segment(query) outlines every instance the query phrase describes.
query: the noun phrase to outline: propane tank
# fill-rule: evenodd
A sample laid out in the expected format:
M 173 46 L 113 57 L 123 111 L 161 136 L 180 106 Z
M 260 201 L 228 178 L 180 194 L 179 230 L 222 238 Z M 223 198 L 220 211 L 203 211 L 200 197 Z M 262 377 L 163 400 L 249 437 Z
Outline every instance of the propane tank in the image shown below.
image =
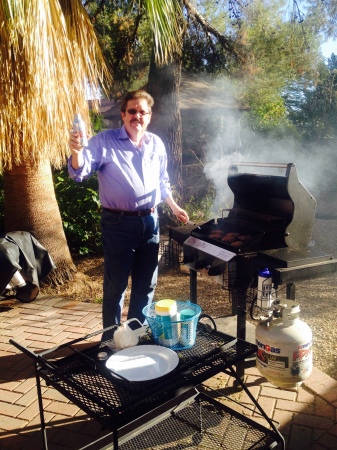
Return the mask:
M 273 314 L 266 320 L 261 319 L 256 328 L 256 343 L 258 347 L 256 359 L 256 364 L 259 371 L 269 382 L 281 388 L 291 388 L 300 386 L 303 381 L 308 378 L 312 371 L 312 333 L 310 328 L 306 323 L 299 319 L 300 308 L 298 303 L 294 301 L 286 299 L 284 304 L 278 305 L 281 310 L 281 317 L 277 317 Z

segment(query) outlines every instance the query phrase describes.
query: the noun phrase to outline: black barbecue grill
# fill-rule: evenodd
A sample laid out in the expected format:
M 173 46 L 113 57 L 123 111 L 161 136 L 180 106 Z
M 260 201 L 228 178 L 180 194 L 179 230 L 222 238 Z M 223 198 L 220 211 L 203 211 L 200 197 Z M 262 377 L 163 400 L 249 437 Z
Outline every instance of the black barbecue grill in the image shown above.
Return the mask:
M 212 276 L 221 275 L 223 268 L 228 268 L 228 262 L 237 256 L 243 256 L 256 263 L 257 259 L 262 268 L 267 266 L 272 269 L 294 267 L 329 262 L 333 260 L 332 255 L 328 255 L 313 246 L 312 237 L 316 208 L 316 200 L 301 183 L 298 178 L 295 164 L 234 163 L 229 167 L 228 184 L 234 195 L 233 208 L 226 211 L 228 216 L 211 220 L 190 230 L 182 236 L 181 231 L 172 229 L 170 237 L 184 247 L 184 263 L 192 269 L 205 272 Z M 256 171 L 275 171 L 274 175 L 262 173 L 248 173 L 246 168 L 252 168 Z M 250 281 L 253 273 L 243 276 Z M 216 281 L 225 283 L 225 279 L 217 277 Z M 322 267 L 317 267 L 317 274 L 321 273 Z M 252 268 L 253 264 L 243 265 Z M 215 249 L 224 249 L 222 253 Z M 312 269 L 310 275 L 316 275 Z M 187 239 L 190 235 L 194 240 Z M 239 282 L 244 279 L 241 275 Z
M 239 163 L 230 165 L 228 177 L 228 184 L 234 195 L 234 204 L 227 217 L 211 221 L 193 230 L 191 235 L 236 253 L 252 252 L 262 250 L 286 247 L 299 247 L 308 245 L 311 241 L 316 208 L 316 201 L 313 197 L 300 182 L 297 176 L 297 172 L 294 164 L 284 164 Z M 285 175 L 269 175 L 250 173 L 240 173 L 239 170 L 248 166 L 258 167 L 281 170 L 285 170 Z

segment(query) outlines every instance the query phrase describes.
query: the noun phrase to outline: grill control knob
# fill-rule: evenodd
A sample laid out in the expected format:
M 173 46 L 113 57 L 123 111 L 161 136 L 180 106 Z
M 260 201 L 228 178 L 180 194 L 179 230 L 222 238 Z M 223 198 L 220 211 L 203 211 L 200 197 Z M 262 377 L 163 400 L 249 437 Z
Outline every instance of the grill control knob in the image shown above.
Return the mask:
M 214 276 L 221 275 L 224 271 L 224 266 L 222 265 L 217 265 L 219 266 L 210 267 L 208 270 L 208 275 L 210 276 Z
M 210 261 L 207 259 L 203 259 L 205 260 L 200 260 L 195 262 L 194 268 L 197 270 L 203 269 L 209 267 L 210 267 Z

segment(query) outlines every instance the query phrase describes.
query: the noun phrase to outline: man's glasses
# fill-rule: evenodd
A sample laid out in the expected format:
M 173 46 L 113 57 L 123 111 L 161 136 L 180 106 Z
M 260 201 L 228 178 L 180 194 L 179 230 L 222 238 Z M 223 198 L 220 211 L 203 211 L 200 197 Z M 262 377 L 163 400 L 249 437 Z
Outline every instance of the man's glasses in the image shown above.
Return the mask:
M 144 116 L 151 113 L 148 111 L 142 111 L 144 110 L 139 111 L 136 109 L 132 109 L 134 108 L 126 110 L 127 113 L 131 115 L 135 115 L 140 114 L 142 116 Z

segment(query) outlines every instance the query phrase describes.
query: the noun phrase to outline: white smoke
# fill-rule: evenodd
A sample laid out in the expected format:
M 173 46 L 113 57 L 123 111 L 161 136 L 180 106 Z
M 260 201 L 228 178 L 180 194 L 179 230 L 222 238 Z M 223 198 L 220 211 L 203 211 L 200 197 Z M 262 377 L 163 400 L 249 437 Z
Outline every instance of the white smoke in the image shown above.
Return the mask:
M 250 129 L 239 111 L 223 119 L 219 127 L 219 133 L 214 137 L 209 145 L 204 170 L 206 177 L 212 181 L 216 190 L 216 196 L 213 207 L 213 213 L 218 214 L 223 209 L 231 209 L 233 202 L 233 195 L 227 183 L 228 168 L 234 162 L 270 163 L 284 165 L 291 163 L 295 164 L 299 180 L 308 191 L 317 199 L 329 185 L 334 175 L 335 159 L 333 149 L 323 145 L 319 148 L 309 145 L 304 145 L 292 138 L 274 139 L 266 137 Z M 246 167 L 240 167 L 240 172 L 257 173 L 255 174 L 285 175 L 286 168 Z

